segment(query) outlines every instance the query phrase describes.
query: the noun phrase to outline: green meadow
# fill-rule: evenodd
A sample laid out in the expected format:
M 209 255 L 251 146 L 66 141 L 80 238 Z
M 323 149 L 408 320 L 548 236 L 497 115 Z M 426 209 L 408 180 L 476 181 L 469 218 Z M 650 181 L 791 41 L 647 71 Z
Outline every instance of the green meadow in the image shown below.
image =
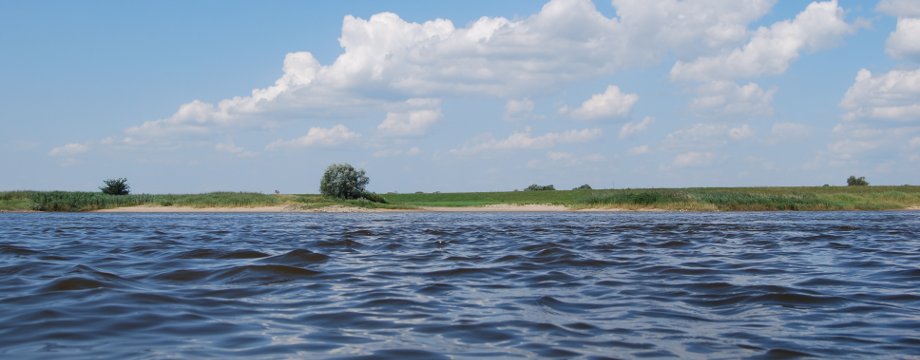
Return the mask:
M 132 206 L 177 206 L 198 208 L 284 206 L 293 209 L 312 209 L 335 205 L 365 208 L 412 209 L 427 207 L 476 207 L 498 204 L 526 205 L 531 204 L 561 205 L 575 210 L 586 209 L 604 209 L 694 211 L 772 211 L 795 210 L 894 210 L 920 207 L 920 186 L 899 186 L 797 187 L 705 188 L 575 190 L 521 191 L 499 192 L 382 194 L 387 203 L 376 203 L 364 200 L 339 200 L 312 194 L 294 195 L 275 195 L 241 192 L 219 192 L 200 194 L 155 194 L 107 195 L 97 192 L 29 191 L 0 192 L 0 211 L 87 211 Z

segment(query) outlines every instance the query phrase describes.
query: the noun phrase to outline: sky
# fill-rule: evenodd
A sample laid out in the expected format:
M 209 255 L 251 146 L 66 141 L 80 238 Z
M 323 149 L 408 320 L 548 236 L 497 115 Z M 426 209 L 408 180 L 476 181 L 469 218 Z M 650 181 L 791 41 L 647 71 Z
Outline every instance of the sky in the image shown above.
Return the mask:
M 918 184 L 920 177 L 920 1 L 683 0 L 417 1 L 165 1 L 0 1 L 0 190 L 96 190 L 105 178 L 125 177 L 137 193 L 192 193 L 218 191 L 317 193 L 321 174 L 330 163 L 348 163 L 366 170 L 371 181 L 367 189 L 378 192 L 424 192 L 507 191 L 538 183 L 566 190 L 586 183 L 596 188 L 843 185 L 849 175 L 864 176 L 874 185 Z

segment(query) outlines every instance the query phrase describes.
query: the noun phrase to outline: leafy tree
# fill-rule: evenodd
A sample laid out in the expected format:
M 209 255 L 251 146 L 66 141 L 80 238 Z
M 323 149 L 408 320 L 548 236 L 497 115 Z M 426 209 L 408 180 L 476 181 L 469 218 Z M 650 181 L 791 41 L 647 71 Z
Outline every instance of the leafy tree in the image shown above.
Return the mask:
M 548 185 L 541 185 L 533 184 L 524 189 L 526 190 L 524 191 L 542 191 L 555 190 L 554 186 L 552 184 Z
M 854 176 L 850 176 L 847 180 L 847 185 L 850 186 L 868 186 L 869 182 L 864 178 L 866 177 L 860 177 L 858 178 Z
M 104 180 L 104 185 L 99 188 L 104 194 L 113 195 L 128 195 L 129 193 L 130 187 L 127 183 L 127 178 L 115 178 L 111 179 Z
M 582 185 L 577 187 L 572 190 L 592 190 L 592 187 L 588 184 L 584 184 Z
M 321 194 L 326 196 L 343 199 L 358 199 L 363 198 L 377 202 L 382 202 L 383 198 L 378 195 L 367 192 L 365 188 L 370 181 L 363 169 L 358 170 L 349 164 L 331 164 L 325 171 L 320 184 L 320 190 Z

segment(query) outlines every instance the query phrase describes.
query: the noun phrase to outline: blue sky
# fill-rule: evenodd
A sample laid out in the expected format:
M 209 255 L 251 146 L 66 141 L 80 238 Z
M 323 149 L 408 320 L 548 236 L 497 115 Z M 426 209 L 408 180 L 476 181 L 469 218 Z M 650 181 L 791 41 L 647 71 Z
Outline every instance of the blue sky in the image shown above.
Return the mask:
M 182 193 L 226 190 L 315 194 L 322 171 L 330 163 L 347 162 L 368 170 L 371 190 L 379 192 L 512 190 L 534 183 L 570 188 L 586 183 L 596 188 L 718 186 L 842 185 L 848 175 L 866 176 L 872 184 L 916 184 L 920 170 L 920 2 L 911 0 L 853 1 L 721 1 L 555 0 L 551 1 L 392 1 L 306 2 L 297 1 L 19 2 L 0 2 L 0 144 L 2 148 L 0 190 L 95 190 L 104 178 L 127 177 L 137 193 Z

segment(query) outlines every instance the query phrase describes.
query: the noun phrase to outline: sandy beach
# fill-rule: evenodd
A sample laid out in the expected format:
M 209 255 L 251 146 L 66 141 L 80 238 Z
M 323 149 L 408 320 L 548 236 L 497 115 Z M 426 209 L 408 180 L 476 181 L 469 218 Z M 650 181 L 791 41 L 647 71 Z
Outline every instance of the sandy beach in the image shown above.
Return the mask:
M 561 212 L 578 211 L 559 205 L 549 205 L 533 204 L 525 205 L 503 204 L 469 207 L 421 207 L 409 209 L 389 209 L 352 207 L 336 205 L 310 209 L 305 209 L 292 206 L 231 207 L 206 207 L 202 208 L 196 207 L 168 206 L 136 206 L 97 210 L 92 212 L 109 213 L 274 213 L 295 212 L 318 213 L 363 213 L 386 212 Z M 603 210 L 608 211 L 614 211 L 619 209 L 589 209 L 593 211 Z

